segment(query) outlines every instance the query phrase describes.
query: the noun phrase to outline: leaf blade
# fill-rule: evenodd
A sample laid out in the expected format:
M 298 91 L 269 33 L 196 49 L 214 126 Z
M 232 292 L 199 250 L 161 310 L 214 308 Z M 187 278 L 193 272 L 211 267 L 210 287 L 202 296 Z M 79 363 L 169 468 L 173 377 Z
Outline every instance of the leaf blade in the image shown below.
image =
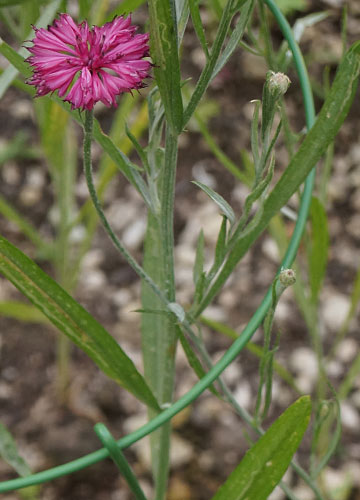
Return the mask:
M 309 396 L 303 396 L 290 406 L 272 425 L 268 430 L 248 451 L 242 460 L 213 497 L 212 500 L 265 500 L 281 479 L 302 439 L 310 419 L 311 411 L 311 402 Z
M 311 224 L 312 228 L 311 233 L 311 249 L 309 257 L 309 275 L 311 295 L 311 299 L 313 303 L 316 303 L 325 274 L 328 257 L 329 237 L 327 218 L 325 210 L 322 204 L 318 198 L 314 197 L 313 196 L 311 204 L 310 211 Z
M 192 183 L 196 185 L 203 191 L 217 204 L 220 209 L 222 213 L 229 221 L 231 225 L 235 222 L 235 215 L 233 210 L 226 200 L 219 194 L 204 184 L 198 181 L 192 181 Z
M 31 470 L 28 465 L 18 452 L 16 443 L 11 434 L 5 426 L 0 422 L 0 455 L 6 463 L 7 462 L 21 477 L 27 476 L 31 474 Z
M 78 303 L 32 261 L 17 248 L 4 238 L 0 236 L 0 272 L 8 279 L 61 331 L 65 334 L 77 345 L 89 355 L 102 371 L 142 401 L 151 407 L 158 409 L 156 400 L 141 374 L 140 374 L 131 360 L 106 330 Z
M 180 83 L 180 66 L 178 52 L 178 47 L 175 6 L 167 0 L 149 0 L 150 28 L 151 38 L 150 36 L 151 51 L 154 64 L 154 73 L 164 106 L 166 117 L 172 130 L 175 135 L 181 133 L 183 126 L 183 107 Z

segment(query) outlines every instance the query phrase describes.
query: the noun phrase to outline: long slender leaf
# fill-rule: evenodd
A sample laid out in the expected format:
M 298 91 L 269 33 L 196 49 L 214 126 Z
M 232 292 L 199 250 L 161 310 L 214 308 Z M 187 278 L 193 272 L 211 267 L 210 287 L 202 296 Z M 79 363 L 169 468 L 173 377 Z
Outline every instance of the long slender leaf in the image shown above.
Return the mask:
M 204 184 L 198 181 L 192 181 L 192 183 L 196 185 L 201 189 L 217 204 L 221 211 L 224 216 L 229 220 L 230 224 L 233 224 L 235 220 L 235 215 L 232 208 L 224 198 L 213 190 Z
M 183 125 L 183 108 L 180 84 L 180 66 L 178 52 L 176 13 L 173 1 L 165 0 L 149 0 L 150 25 L 152 56 L 155 65 L 154 70 L 156 81 L 159 88 L 168 122 L 172 130 L 175 135 L 181 133 Z
M 33 262 L 18 249 L 4 238 L 0 236 L 0 272 L 20 290 L 53 324 L 91 357 L 96 364 L 110 377 L 152 408 L 159 409 L 156 400 L 142 376 L 137 370 L 134 364 L 107 331 L 79 304 Z
M 309 276 L 312 302 L 316 303 L 325 273 L 328 258 L 329 236 L 326 212 L 319 199 L 313 197 L 310 210 L 311 223 L 312 227 L 311 236 L 311 248 L 309 258 Z
M 272 425 L 268 430 L 246 454 L 242 461 L 230 475 L 224 484 L 211 500 L 266 500 L 281 479 L 290 463 L 293 455 L 299 446 L 309 422 L 311 411 L 311 402 L 309 396 L 303 396 L 288 408 Z
M 331 142 L 332 142 L 345 119 L 353 101 L 357 89 L 360 72 L 360 42 L 356 42 L 346 53 L 339 67 L 333 84 L 324 104 L 314 125 L 306 136 L 298 151 L 293 157 L 284 173 L 264 203 L 261 216 L 254 223 L 249 230 L 242 234 L 237 241 L 219 275 L 196 312 L 199 315 L 211 301 L 221 288 L 239 261 L 254 242 L 268 225 L 272 217 L 285 205 L 288 200 L 300 186 L 322 156 Z
M 26 476 L 31 474 L 31 470 L 23 458 L 19 454 L 16 444 L 11 434 L 5 426 L 0 422 L 0 456 L 12 467 L 13 467 L 20 476 Z
M 235 13 L 233 9 L 235 1 L 231 0 L 228 0 L 224 9 L 223 12 L 218 30 L 215 40 L 210 52 L 210 57 L 206 64 L 204 69 L 201 74 L 190 100 L 184 112 L 184 126 L 185 126 L 193 114 L 198 104 L 205 92 L 212 79 L 214 73 L 214 69 L 220 56 L 221 51 L 224 41 L 229 29 L 232 17 Z M 241 17 L 247 17 L 246 5 L 254 0 L 240 0 L 237 4 L 237 10 L 242 8 Z
M 19 213 L 0 195 L 0 213 L 10 221 L 17 225 L 20 228 L 24 235 L 38 247 L 38 249 L 44 249 L 46 245 L 45 241 L 41 237 L 34 226 L 28 221 Z
M 179 336 L 179 339 L 189 364 L 193 369 L 200 380 L 206 373 L 193 349 L 183 333 L 179 327 L 177 327 L 177 331 Z M 210 384 L 209 389 L 216 397 L 222 398 L 221 396 L 214 386 Z
M 40 310 L 36 308 L 32 305 L 16 301 L 5 301 L 0 303 L 0 316 L 3 316 L 26 322 L 43 323 L 48 323 L 47 319 Z
M 190 12 L 193 24 L 195 31 L 203 49 L 207 59 L 210 57 L 206 39 L 204 30 L 200 15 L 199 6 L 198 2 L 195 0 L 188 0 Z
M 239 21 L 238 22 L 230 37 L 229 41 L 226 46 L 223 52 L 217 62 L 213 71 L 211 78 L 212 80 L 218 74 L 225 65 L 235 50 L 238 46 L 243 36 L 246 27 L 249 21 L 252 14 L 255 3 L 254 0 L 250 0 L 244 4 Z

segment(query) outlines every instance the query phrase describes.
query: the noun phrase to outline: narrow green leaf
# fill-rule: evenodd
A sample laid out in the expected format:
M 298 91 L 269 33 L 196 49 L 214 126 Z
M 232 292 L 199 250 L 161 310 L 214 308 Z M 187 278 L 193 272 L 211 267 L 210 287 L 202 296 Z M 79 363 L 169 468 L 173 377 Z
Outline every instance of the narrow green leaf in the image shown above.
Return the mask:
M 190 13 L 188 0 L 174 0 L 175 2 L 178 30 L 178 45 L 180 46 L 183 39 L 183 38 L 188 21 Z
M 229 29 L 231 21 L 236 12 L 241 9 L 241 18 L 247 18 L 247 9 L 246 5 L 253 2 L 253 0 L 248 0 L 248 3 L 244 0 L 240 0 L 234 10 L 234 0 L 228 0 L 223 10 L 219 26 L 214 43 L 213 44 L 210 51 L 210 57 L 205 66 L 202 72 L 189 102 L 184 112 L 184 127 L 186 125 L 193 114 L 212 79 L 215 76 L 214 69 L 220 56 L 224 41 Z
M 240 463 L 213 497 L 212 500 L 266 500 L 269 495 L 280 481 L 286 471 L 295 452 L 299 446 L 309 422 L 311 413 L 311 402 L 309 396 L 303 396 L 293 404 L 277 419 L 263 436 L 248 451 Z
M 138 167 L 131 162 L 128 158 L 113 142 L 102 130 L 97 120 L 94 120 L 94 137 L 104 150 L 106 152 L 129 181 L 138 191 L 149 208 L 152 209 L 152 201 L 147 186 L 138 170 Z
M 259 125 L 259 112 L 261 104 L 260 100 L 251 101 L 255 103 L 255 105 L 251 127 L 251 147 L 254 163 L 255 169 L 257 172 L 260 160 L 259 145 L 258 131 Z
M 0 456 L 21 476 L 27 476 L 31 474 L 31 470 L 23 458 L 19 455 L 16 444 L 11 434 L 5 426 L 0 422 Z
M 227 218 L 224 216 L 218 236 L 215 251 L 214 267 L 216 268 L 220 265 L 223 260 L 225 256 L 226 250 L 227 222 Z
M 235 215 L 230 205 L 225 201 L 223 197 L 207 186 L 198 181 L 192 181 L 192 183 L 196 185 L 201 189 L 217 204 L 221 211 L 224 216 L 229 220 L 230 224 L 233 224 L 235 221 Z
M 23 76 L 28 77 L 31 75 L 31 70 L 28 64 L 24 60 L 24 54 L 16 51 L 2 39 L 0 37 L 0 52 L 14 67 L 17 70 L 15 76 L 19 71 Z M 1 98 L 4 92 L 3 89 L 5 79 L 6 80 L 10 80 L 10 76 L 6 75 L 6 69 L 1 76 L 0 81 L 0 96 Z M 12 83 L 9 81 L 9 85 Z
M 328 257 L 329 237 L 327 217 L 324 207 L 318 198 L 313 197 L 310 210 L 311 224 L 311 246 L 309 258 L 309 276 L 312 302 L 316 303 L 321 286 L 325 275 Z
M 183 107 L 180 83 L 180 66 L 178 54 L 177 25 L 175 8 L 172 1 L 166 0 L 149 0 L 150 28 L 151 37 L 150 40 L 154 65 L 154 72 L 156 80 L 162 99 L 167 120 L 172 130 L 175 135 L 181 133 L 183 126 Z
M 43 249 L 46 245 L 42 238 L 37 231 L 36 228 L 19 213 L 0 195 L 0 213 L 10 221 L 17 225 L 24 235 L 39 249 Z
M 137 139 L 132 133 L 129 128 L 127 124 L 125 124 L 125 127 L 126 133 L 128 137 L 131 141 L 138 155 L 142 162 L 143 166 L 148 174 L 150 170 L 150 169 L 148 161 L 145 150 L 141 146 Z M 143 169 L 138 169 L 141 170 Z
M 57 328 L 65 334 L 77 345 L 87 353 L 105 374 L 112 378 L 146 404 L 153 408 L 158 409 L 156 400 L 142 376 L 137 370 L 134 364 L 108 332 L 80 305 L 30 259 L 4 238 L 0 236 L 0 272 L 20 290 Z
M 44 323 L 48 323 L 48 321 L 41 311 L 32 305 L 16 301 L 5 301 L 0 303 L 0 316 L 8 317 L 19 320 L 25 322 Z
M 194 28 L 197 36 L 207 58 L 208 59 L 210 57 L 204 30 L 200 15 L 199 4 L 197 0 L 188 0 L 190 12 Z
M 193 271 L 193 276 L 194 282 L 196 285 L 198 281 L 203 272 L 204 262 L 204 234 L 202 230 L 201 230 L 199 235 L 196 252 L 196 256 Z
M 177 327 L 177 331 L 179 338 L 181 344 L 189 364 L 194 371 L 200 380 L 206 373 L 201 364 L 195 352 L 186 338 L 179 327 Z M 213 385 L 209 385 L 209 390 L 217 397 L 221 397 L 218 391 L 214 387 Z
M 229 41 L 226 46 L 224 50 L 218 60 L 213 71 L 211 78 L 212 79 L 218 74 L 225 65 L 235 50 L 238 46 L 243 36 L 245 30 L 250 20 L 255 3 L 255 0 L 248 0 L 246 3 L 242 2 L 244 4 L 242 8 L 241 15 L 237 23 L 235 28 L 231 34 Z

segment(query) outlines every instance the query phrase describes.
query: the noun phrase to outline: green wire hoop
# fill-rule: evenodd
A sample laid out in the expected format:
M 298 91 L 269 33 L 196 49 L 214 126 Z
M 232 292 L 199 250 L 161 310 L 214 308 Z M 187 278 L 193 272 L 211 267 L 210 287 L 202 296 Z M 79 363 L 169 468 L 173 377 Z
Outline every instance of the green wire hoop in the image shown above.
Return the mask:
M 224 355 L 202 379 L 194 385 L 192 389 L 173 404 L 149 422 L 134 432 L 115 442 L 120 450 L 125 448 L 136 442 L 152 432 L 175 416 L 179 412 L 191 403 L 214 382 L 245 346 L 262 322 L 271 304 L 272 296 L 270 287 L 262 302 L 241 334 Z M 311 87 L 305 64 L 300 50 L 295 40 L 290 26 L 285 18 L 273 0 L 263 0 L 274 16 L 291 50 L 302 91 L 305 111 L 307 130 L 311 128 L 315 120 L 315 112 Z M 6 492 L 50 481 L 93 465 L 109 456 L 109 451 L 103 448 L 71 462 L 26 477 L 0 482 L 0 492 Z M 295 258 L 305 226 L 309 211 L 315 176 L 314 168 L 305 181 L 302 197 L 297 220 L 292 237 L 280 268 L 290 267 Z

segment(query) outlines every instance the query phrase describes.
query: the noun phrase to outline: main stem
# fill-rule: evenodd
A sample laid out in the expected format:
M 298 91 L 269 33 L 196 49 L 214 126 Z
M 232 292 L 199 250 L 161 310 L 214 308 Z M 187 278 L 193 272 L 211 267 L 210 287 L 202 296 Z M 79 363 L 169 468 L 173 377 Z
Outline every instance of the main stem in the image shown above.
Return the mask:
M 144 249 L 144 270 L 155 282 L 165 295 L 168 302 L 175 302 L 175 288 L 173 250 L 174 246 L 173 223 L 174 192 L 177 155 L 177 138 L 168 127 L 166 131 L 165 154 L 165 159 L 159 176 L 158 189 L 160 204 L 160 215 L 149 213 L 148 218 L 148 226 Z M 142 301 L 143 309 L 148 311 L 161 310 L 165 314 L 143 314 L 142 323 L 142 339 L 145 377 L 158 400 L 160 406 L 165 407 L 172 403 L 173 394 L 176 341 L 175 325 L 173 316 L 168 314 L 165 305 L 143 280 L 142 291 Z M 152 466 L 155 485 L 155 500 L 161 500 L 165 498 L 168 479 L 171 426 L 169 421 L 151 435 Z M 149 419 L 155 416 L 153 411 L 149 409 Z

